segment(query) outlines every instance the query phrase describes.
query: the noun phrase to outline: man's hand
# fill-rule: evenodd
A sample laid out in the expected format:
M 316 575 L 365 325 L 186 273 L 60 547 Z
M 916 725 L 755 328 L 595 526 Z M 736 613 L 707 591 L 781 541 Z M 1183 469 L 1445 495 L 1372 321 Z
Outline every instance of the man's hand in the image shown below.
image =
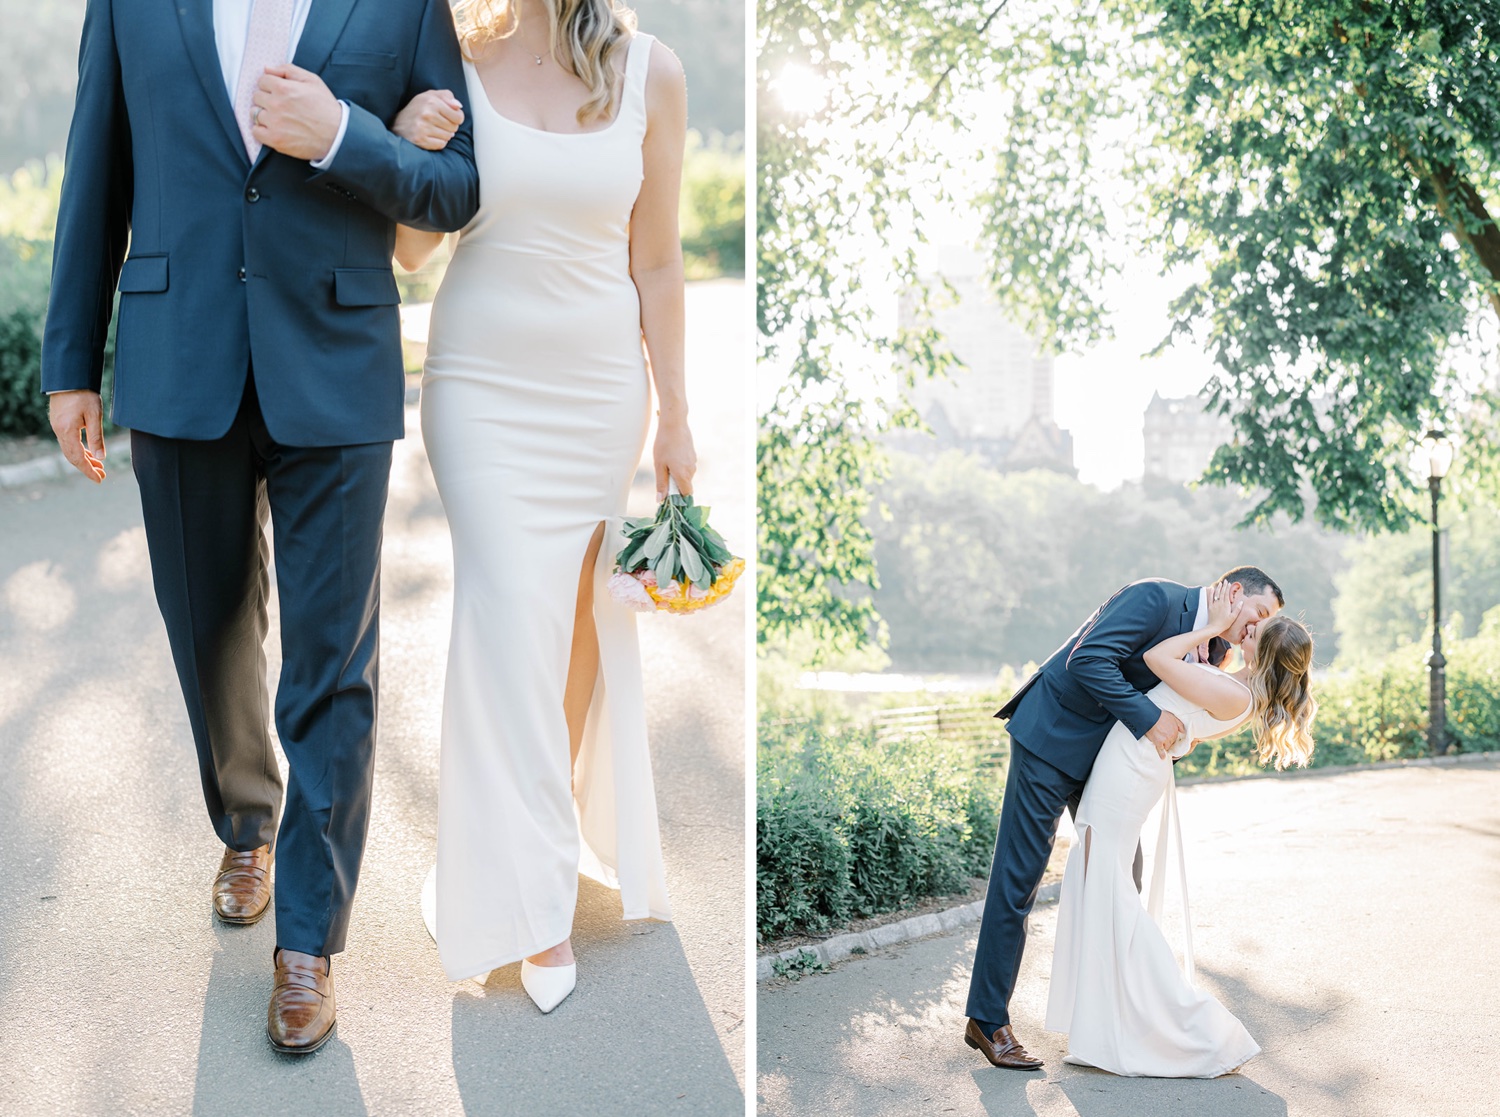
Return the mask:
M 1156 724 L 1147 732 L 1146 737 L 1155 747 L 1160 758 L 1166 759 L 1172 746 L 1185 731 L 1183 723 L 1171 712 L 1163 710 Z
M 102 432 L 102 406 L 100 394 L 87 389 L 53 393 L 49 398 L 49 415 L 51 424 L 65 458 L 84 475 L 97 483 L 102 482 L 106 475 L 102 462 L 106 455 Z M 87 444 L 80 440 L 80 431 L 87 438 Z
M 252 101 L 253 137 L 262 144 L 292 158 L 314 161 L 324 158 L 333 146 L 342 118 L 342 108 L 321 78 L 311 72 L 288 63 L 265 68 Z

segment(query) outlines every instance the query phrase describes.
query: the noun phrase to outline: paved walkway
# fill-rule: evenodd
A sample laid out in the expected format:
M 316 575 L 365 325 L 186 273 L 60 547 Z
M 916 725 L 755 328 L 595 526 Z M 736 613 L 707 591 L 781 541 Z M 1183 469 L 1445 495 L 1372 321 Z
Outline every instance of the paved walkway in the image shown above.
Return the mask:
M 150 584 L 137 492 L 128 468 L 97 488 L 78 478 L 0 493 L 0 1114 L 39 1114 L 648 1114 L 737 1115 L 744 1111 L 744 637 L 749 587 L 701 618 L 646 618 L 640 625 L 668 881 L 678 918 L 674 924 L 621 922 L 615 893 L 583 881 L 575 940 L 580 960 L 580 989 L 551 1016 L 541 1017 L 520 989 L 517 966 L 496 973 L 486 986 L 446 982 L 417 910 L 419 886 L 434 856 L 439 712 L 451 593 L 449 538 L 410 409 L 407 440 L 397 445 L 384 560 L 383 690 L 374 815 L 348 949 L 336 962 L 340 1031 L 320 1053 L 299 1060 L 274 1054 L 263 1035 L 275 920 L 249 928 L 225 928 L 211 918 L 207 891 L 221 852 L 204 814 L 187 724 Z M 743 391 L 744 285 L 734 282 L 690 287 L 689 384 L 702 463 L 699 484 L 732 546 L 753 544 Z M 644 513 L 654 499 L 648 473 L 631 506 Z
M 1500 762 L 1488 760 L 1457 766 L 1367 770 L 1192 786 L 1180 791 L 1200 980 L 1241 1017 L 1265 1050 L 1242 1073 L 1210 1081 L 1126 1079 L 1063 1064 L 1064 1038 L 1041 1030 L 1057 908 L 1038 908 L 1012 1012 L 1018 1033 L 1047 1069 L 1029 1074 L 992 1068 L 960 1041 L 976 931 L 929 938 L 794 983 L 760 987 L 758 1056 L 760 1108 L 765 1115 L 988 1114 L 1045 1117 L 1284 1117 L 1474 1117 L 1500 1113 L 1500 829 Z

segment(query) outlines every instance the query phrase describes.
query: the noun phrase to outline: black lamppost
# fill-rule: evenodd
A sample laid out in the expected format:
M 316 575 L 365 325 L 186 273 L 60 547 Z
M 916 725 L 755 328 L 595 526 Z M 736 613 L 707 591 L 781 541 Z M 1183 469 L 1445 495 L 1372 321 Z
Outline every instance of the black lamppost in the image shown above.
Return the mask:
M 1442 481 L 1452 463 L 1453 449 L 1442 430 L 1430 430 L 1423 438 L 1427 456 L 1429 486 L 1431 498 L 1433 593 L 1433 622 L 1432 649 L 1427 659 L 1430 672 L 1429 725 L 1428 736 L 1429 750 L 1433 756 L 1445 754 L 1447 746 L 1445 695 L 1445 660 L 1441 645 L 1441 616 L 1440 549 L 1439 507 Z

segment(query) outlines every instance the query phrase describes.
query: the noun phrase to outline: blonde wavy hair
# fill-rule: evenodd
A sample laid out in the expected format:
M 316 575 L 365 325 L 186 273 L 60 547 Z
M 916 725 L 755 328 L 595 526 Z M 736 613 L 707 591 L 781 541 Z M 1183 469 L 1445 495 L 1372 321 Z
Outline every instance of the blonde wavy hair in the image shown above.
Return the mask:
M 622 91 L 616 78 L 624 71 L 624 53 L 636 28 L 636 13 L 614 0 L 531 0 L 542 5 L 548 16 L 550 52 L 562 65 L 583 81 L 590 91 L 590 97 L 576 113 L 579 124 L 614 117 Z M 464 56 L 473 63 L 476 51 L 515 33 L 517 25 L 511 0 L 455 0 L 454 11 Z
M 1247 678 L 1253 701 L 1252 725 L 1259 763 L 1272 763 L 1279 771 L 1291 764 L 1306 767 L 1315 746 L 1309 729 L 1318 707 L 1309 687 L 1314 647 L 1311 635 L 1302 623 L 1288 616 L 1278 615 L 1258 624 L 1254 659 Z

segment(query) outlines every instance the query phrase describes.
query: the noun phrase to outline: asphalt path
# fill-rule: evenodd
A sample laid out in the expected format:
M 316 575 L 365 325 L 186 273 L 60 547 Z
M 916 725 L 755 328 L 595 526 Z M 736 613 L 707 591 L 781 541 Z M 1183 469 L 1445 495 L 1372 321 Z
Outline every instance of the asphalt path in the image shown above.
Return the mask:
M 1264 1050 L 1239 1073 L 1212 1080 L 1128 1079 L 1062 1063 L 1066 1038 L 1042 1030 L 1057 906 L 1036 909 L 1012 1013 L 1017 1035 L 1047 1065 L 1042 1072 L 995 1069 L 962 1043 L 965 1001 L 978 929 L 926 939 L 836 966 L 830 973 L 760 987 L 758 1057 L 760 1112 L 767 1115 L 985 1114 L 994 1117 L 1198 1117 L 1477 1117 L 1500 1110 L 1500 763 L 1494 758 L 1455 766 L 1385 768 L 1195 785 L 1180 790 L 1199 981 L 1240 1017 Z M 1179 924 L 1168 918 L 1167 936 L 1180 943 Z M 1176 911 L 1173 882 L 1164 909 Z
M 116 467 L 102 488 L 78 478 L 0 492 L 0 1114 L 741 1114 L 744 1111 L 744 906 L 745 628 L 751 586 L 699 617 L 645 617 L 640 624 L 650 730 L 673 923 L 621 921 L 615 893 L 582 880 L 574 940 L 579 960 L 579 989 L 548 1017 L 526 999 L 515 965 L 494 973 L 486 985 L 447 982 L 419 915 L 419 887 L 434 857 L 440 700 L 451 599 L 451 545 L 411 407 L 407 439 L 397 444 L 384 550 L 381 712 L 373 819 L 347 950 L 334 963 L 340 1029 L 324 1049 L 304 1058 L 276 1055 L 264 1036 L 275 918 L 246 929 L 213 920 L 208 891 L 222 850 L 206 820 L 188 727 L 151 586 L 137 491 L 129 469 Z M 743 283 L 719 282 L 689 287 L 689 390 L 701 461 L 698 489 L 733 548 L 743 554 L 752 544 Z M 650 470 L 638 474 L 631 514 L 652 508 Z M 274 616 L 268 648 L 273 681 L 279 664 Z

